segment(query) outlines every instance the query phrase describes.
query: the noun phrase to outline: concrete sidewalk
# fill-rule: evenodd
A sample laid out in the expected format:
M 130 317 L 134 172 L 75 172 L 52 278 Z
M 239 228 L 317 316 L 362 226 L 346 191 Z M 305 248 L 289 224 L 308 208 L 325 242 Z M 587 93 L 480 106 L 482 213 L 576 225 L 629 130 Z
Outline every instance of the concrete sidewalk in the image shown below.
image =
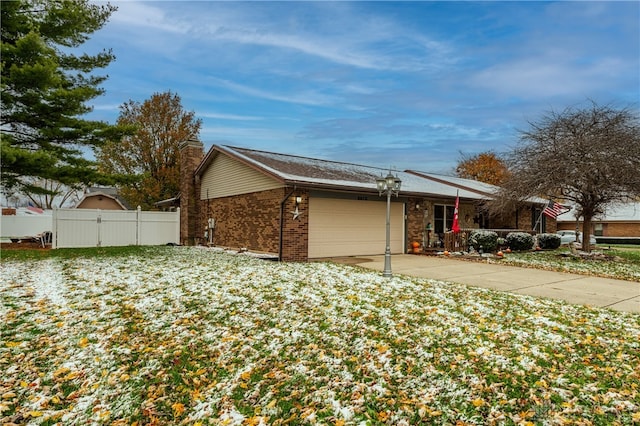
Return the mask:
M 573 304 L 579 304 L 610 308 L 615 310 L 640 313 L 640 283 L 581 275 L 525 268 L 481 262 L 458 260 L 432 256 L 400 255 L 392 255 L 392 273 L 448 281 L 520 294 L 563 300 Z M 384 267 L 384 255 L 361 258 L 343 259 L 346 263 L 355 264 L 362 267 L 382 271 Z M 332 259 L 339 262 L 341 259 Z

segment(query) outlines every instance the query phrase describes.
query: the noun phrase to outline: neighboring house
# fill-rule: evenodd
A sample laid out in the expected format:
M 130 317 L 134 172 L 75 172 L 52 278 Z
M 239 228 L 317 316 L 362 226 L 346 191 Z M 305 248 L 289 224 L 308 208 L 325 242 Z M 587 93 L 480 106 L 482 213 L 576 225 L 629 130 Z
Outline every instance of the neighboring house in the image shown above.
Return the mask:
M 181 144 L 181 185 L 180 192 L 181 240 L 183 244 L 207 243 L 275 254 L 282 260 L 301 261 L 317 258 L 382 254 L 386 245 L 386 196 L 379 197 L 375 179 L 388 174 L 387 169 L 225 146 L 214 145 L 205 156 L 201 141 L 191 140 Z M 427 225 L 433 234 L 429 236 L 432 240 L 451 227 L 456 196 L 460 199 L 459 216 L 461 228 L 479 228 L 492 222 L 482 214 L 482 205 L 495 187 L 471 180 L 445 177 L 412 171 L 394 172 L 402 181 L 399 197 L 391 197 L 391 253 L 404 253 L 412 241 L 424 242 Z M 529 207 L 507 222 L 524 223 L 523 228 L 531 229 L 535 212 Z
M 590 233 L 598 237 L 631 237 L 640 238 L 640 201 L 633 203 L 619 204 L 607 208 L 604 214 L 598 215 L 592 219 L 592 228 Z M 577 220 L 573 212 L 576 211 L 572 209 L 571 211 L 562 215 L 558 216 L 558 230 L 575 230 L 577 227 L 581 233 L 583 224 L 581 219 Z
M 130 208 L 126 202 L 118 194 L 117 189 L 106 187 L 90 187 L 85 190 L 85 194 L 75 207 L 79 209 L 89 209 L 112 210 L 130 210 Z

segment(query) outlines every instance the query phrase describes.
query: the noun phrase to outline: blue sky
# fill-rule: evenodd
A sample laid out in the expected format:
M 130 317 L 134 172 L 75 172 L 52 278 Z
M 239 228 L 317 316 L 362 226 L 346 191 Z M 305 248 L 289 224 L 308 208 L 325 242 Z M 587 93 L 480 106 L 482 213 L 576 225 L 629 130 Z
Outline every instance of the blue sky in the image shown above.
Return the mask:
M 640 101 L 640 2 L 328 2 L 116 1 L 117 10 L 103 29 L 93 35 L 81 49 L 91 53 L 110 47 L 117 58 L 106 70 L 105 95 L 94 100 L 90 118 L 115 123 L 121 105 L 129 99 L 142 102 L 156 93 L 171 91 L 181 96 L 183 107 L 204 121 L 200 137 L 207 150 L 214 143 L 377 166 L 428 171 L 451 174 L 460 156 L 491 150 L 502 153 L 517 144 L 519 131 L 548 111 L 587 105 L 588 100 L 637 109 Z

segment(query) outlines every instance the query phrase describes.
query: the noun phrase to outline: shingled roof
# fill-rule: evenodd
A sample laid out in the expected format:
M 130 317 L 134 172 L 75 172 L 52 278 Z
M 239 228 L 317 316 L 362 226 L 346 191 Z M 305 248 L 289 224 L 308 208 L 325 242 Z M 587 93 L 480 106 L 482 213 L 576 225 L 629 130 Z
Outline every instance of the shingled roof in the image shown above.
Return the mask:
M 223 145 L 214 145 L 207 154 L 195 173 L 202 174 L 217 155 L 222 153 L 270 176 L 286 185 L 294 185 L 321 189 L 355 191 L 371 193 L 377 193 L 376 179 L 389 173 L 389 169 L 380 168 L 349 163 L 325 160 Z M 391 171 L 403 181 L 400 194 L 407 196 L 429 196 L 456 197 L 477 200 L 490 198 L 489 186 L 470 180 L 458 178 L 451 178 L 443 176 L 434 179 L 434 175 L 419 172 L 405 171 L 407 172 Z

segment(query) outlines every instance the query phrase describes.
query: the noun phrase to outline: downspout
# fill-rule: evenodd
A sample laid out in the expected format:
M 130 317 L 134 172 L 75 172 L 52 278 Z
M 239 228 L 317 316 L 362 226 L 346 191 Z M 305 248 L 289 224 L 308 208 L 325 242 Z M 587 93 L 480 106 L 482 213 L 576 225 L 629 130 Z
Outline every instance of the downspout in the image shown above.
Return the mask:
M 290 192 L 287 194 L 285 196 L 280 203 L 280 218 L 279 241 L 279 253 L 278 260 L 282 262 L 283 246 L 284 222 L 284 206 L 286 202 L 295 191 L 298 188 L 294 185 Z

